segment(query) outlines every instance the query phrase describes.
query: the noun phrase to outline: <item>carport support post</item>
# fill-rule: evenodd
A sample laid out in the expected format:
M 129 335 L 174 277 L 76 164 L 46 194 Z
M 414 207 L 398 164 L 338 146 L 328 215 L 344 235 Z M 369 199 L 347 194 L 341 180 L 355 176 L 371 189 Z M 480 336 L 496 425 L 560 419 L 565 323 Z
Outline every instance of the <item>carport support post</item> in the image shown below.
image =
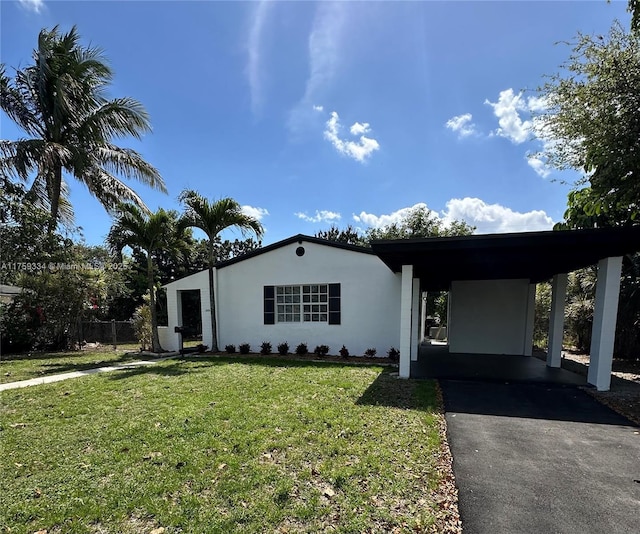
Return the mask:
M 421 341 L 421 334 L 419 326 L 420 314 L 420 279 L 414 278 L 412 288 L 412 329 L 411 352 L 411 361 L 417 361 L 418 357 L 418 347 Z
M 589 365 L 587 382 L 595 387 L 600 391 L 607 391 L 610 387 L 613 353 L 619 296 L 622 261 L 622 257 L 610 257 L 601 260 L 598 264 L 596 294 Z
M 568 275 L 565 273 L 553 275 L 552 284 L 552 299 L 551 312 L 549 324 L 547 362 L 547 366 L 557 368 L 561 367 L 562 346 L 564 325 L 564 315 Z
M 402 265 L 401 292 L 400 336 L 399 378 L 410 378 L 411 345 L 412 337 L 412 316 L 413 300 L 412 296 L 413 284 L 413 265 Z

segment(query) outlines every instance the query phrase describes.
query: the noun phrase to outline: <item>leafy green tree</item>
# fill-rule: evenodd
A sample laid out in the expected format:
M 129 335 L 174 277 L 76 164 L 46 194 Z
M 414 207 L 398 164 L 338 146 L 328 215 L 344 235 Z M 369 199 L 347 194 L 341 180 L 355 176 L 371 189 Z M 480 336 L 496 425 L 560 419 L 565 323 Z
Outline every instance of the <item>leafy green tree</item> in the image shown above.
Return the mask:
M 151 311 L 152 339 L 151 343 L 153 352 L 158 352 L 162 350 L 158 335 L 158 323 L 155 294 L 154 255 L 159 252 L 172 254 L 179 257 L 187 253 L 185 245 L 187 237 L 186 229 L 178 224 L 178 214 L 174 211 L 166 211 L 160 208 L 156 213 L 149 214 L 133 204 L 123 204 L 119 208 L 120 212 L 107 237 L 107 243 L 112 253 L 120 256 L 124 247 L 128 246 L 134 251 L 144 255 L 146 262 L 149 303 Z
M 142 184 L 167 192 L 160 174 L 134 150 L 115 146 L 113 138 L 132 136 L 137 139 L 150 130 L 148 115 L 140 103 L 130 98 L 107 99 L 105 93 L 114 76 L 100 49 L 82 46 L 75 26 L 67 33 L 61 34 L 56 26 L 51 30 L 43 29 L 39 34 L 37 47 L 33 52 L 33 64 L 17 71 L 11 80 L 5 73 L 5 64 L 0 64 L 0 108 L 30 137 L 13 141 L 0 139 L 0 172 L 4 175 L 14 175 L 26 181 L 35 173 L 30 192 L 51 214 L 49 232 L 54 230 L 61 215 L 71 216 L 70 206 L 67 201 L 64 174 L 70 175 L 87 186 L 89 191 L 109 210 L 113 210 L 119 202 L 128 201 L 143 207 L 141 198 L 117 176 L 121 175 L 139 180 Z
M 348 225 L 345 229 L 339 229 L 336 225 L 332 225 L 328 230 L 324 230 L 318 231 L 315 235 L 315 237 L 345 244 L 360 246 L 368 246 L 365 236 L 361 235 L 360 231 L 352 225 Z
M 615 211 L 615 224 L 632 224 L 640 212 L 640 32 L 626 33 L 619 23 L 615 23 L 607 36 L 578 35 L 569 58 L 562 66 L 561 71 L 548 77 L 540 92 L 546 108 L 535 119 L 539 134 L 548 140 L 542 155 L 550 165 L 560 169 L 574 169 L 583 172 L 583 178 L 577 182 L 578 189 L 589 187 L 588 191 L 576 193 L 570 201 L 570 209 L 580 208 L 588 218 Z
M 216 237 L 224 230 L 230 228 L 238 228 L 243 234 L 248 231 L 253 232 L 259 239 L 263 234 L 263 227 L 257 219 L 243 213 L 239 204 L 234 199 L 224 198 L 212 202 L 192 190 L 184 190 L 179 197 L 185 206 L 185 211 L 181 223 L 186 227 L 193 227 L 198 228 L 206 234 L 208 241 L 208 256 L 209 286 L 212 338 L 212 351 L 217 352 L 218 347 L 213 270 L 216 259 Z
M 380 228 L 368 228 L 365 233 L 367 242 L 380 239 L 404 239 L 434 237 L 446 237 L 464 235 L 470 235 L 475 231 L 475 227 L 469 225 L 463 221 L 453 221 L 447 226 L 433 211 L 421 206 L 413 209 L 400 221 L 389 224 Z

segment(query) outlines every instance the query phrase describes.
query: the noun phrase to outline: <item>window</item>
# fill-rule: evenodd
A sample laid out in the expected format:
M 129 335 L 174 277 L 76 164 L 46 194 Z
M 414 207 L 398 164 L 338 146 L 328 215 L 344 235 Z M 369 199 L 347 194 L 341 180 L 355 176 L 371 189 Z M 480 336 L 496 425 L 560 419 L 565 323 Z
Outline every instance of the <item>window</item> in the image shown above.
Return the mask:
M 340 324 L 340 284 L 304 284 L 306 285 L 264 286 L 264 324 L 300 322 L 323 322 L 331 324 Z

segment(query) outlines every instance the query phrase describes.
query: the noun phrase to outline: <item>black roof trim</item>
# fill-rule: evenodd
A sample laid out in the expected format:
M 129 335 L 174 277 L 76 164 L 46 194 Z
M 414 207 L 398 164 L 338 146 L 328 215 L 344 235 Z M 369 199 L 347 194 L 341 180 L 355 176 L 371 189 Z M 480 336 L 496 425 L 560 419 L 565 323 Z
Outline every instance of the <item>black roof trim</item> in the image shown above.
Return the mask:
M 318 244 L 335 248 L 373 255 L 377 254 L 370 248 L 347 244 L 323 239 L 302 234 L 296 235 L 266 246 L 254 250 L 246 254 L 231 259 L 216 263 L 215 268 L 220 269 L 229 266 L 277 249 L 297 242 L 301 243 L 304 242 Z
M 528 278 L 532 281 L 543 281 L 555 274 L 568 272 L 594 264 L 605 257 L 618 256 L 640 251 L 640 226 L 499 234 L 481 234 L 466 236 L 396 240 L 376 240 L 371 243 L 372 249 L 392 271 L 399 272 L 404 264 L 414 265 L 414 274 L 426 283 L 438 288 L 445 288 L 452 280 L 515 278 Z

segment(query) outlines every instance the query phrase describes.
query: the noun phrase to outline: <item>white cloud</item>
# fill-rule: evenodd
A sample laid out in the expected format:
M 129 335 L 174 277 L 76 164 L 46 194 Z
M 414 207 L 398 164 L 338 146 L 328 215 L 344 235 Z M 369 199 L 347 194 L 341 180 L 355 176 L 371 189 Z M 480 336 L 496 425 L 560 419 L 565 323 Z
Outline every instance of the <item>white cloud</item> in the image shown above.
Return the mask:
M 365 136 L 370 130 L 368 123 L 354 123 L 350 129 L 351 134 L 360 136 L 358 141 L 342 139 L 339 134 L 340 130 L 339 116 L 337 112 L 333 111 L 330 118 L 327 122 L 324 134 L 325 139 L 329 140 L 337 151 L 360 162 L 364 162 L 366 158 L 370 157 L 373 152 L 379 149 L 380 145 L 375 139 Z
M 263 34 L 272 2 L 269 0 L 262 0 L 257 3 L 252 15 L 248 39 L 247 52 L 248 56 L 246 68 L 246 73 L 248 80 L 250 92 L 252 111 L 257 114 L 262 108 L 264 97 L 263 98 L 262 80 L 263 76 L 261 55 L 262 49 Z
M 522 93 L 515 95 L 513 89 L 509 89 L 501 91 L 497 102 L 491 102 L 487 99 L 484 103 L 492 106 L 495 115 L 498 119 L 499 127 L 494 133 L 499 136 L 507 138 L 516 144 L 520 144 L 526 141 L 530 138 L 532 126 L 532 122 L 528 120 L 523 121 L 519 113 L 523 111 L 528 111 L 527 102 L 523 97 Z
M 343 29 L 345 25 L 348 6 L 346 2 L 320 2 L 317 6 L 312 28 L 308 40 L 308 54 L 309 74 L 305 86 L 305 92 L 298 104 L 291 110 L 287 126 L 295 133 L 305 126 L 308 121 L 312 119 L 310 115 L 311 104 L 333 80 L 339 67 L 340 58 L 345 54 L 342 45 Z
M 551 174 L 551 170 L 545 162 L 542 157 L 534 154 L 532 155 L 527 155 L 526 157 L 528 165 L 540 176 L 543 178 L 547 178 Z
M 467 197 L 462 199 L 453 198 L 446 203 L 446 208 L 442 213 L 442 218 L 445 223 L 449 223 L 454 220 L 462 220 L 477 228 L 476 233 L 499 233 L 550 230 L 554 221 L 542 210 L 534 210 L 527 212 L 518 212 L 499 204 L 488 204 L 480 199 Z
M 241 208 L 242 213 L 246 215 L 250 216 L 260 221 L 264 218 L 262 217 L 269 215 L 268 209 L 258 207 L 254 207 L 249 205 L 242 205 Z
M 457 133 L 458 133 L 459 138 L 464 138 L 476 134 L 476 127 L 472 120 L 472 113 L 465 113 L 465 114 L 453 117 L 446 122 L 445 125 L 447 128 Z
M 326 210 L 316 210 L 315 216 L 310 216 L 305 213 L 300 212 L 296 212 L 295 215 L 299 218 L 307 222 L 317 223 L 320 222 L 333 222 L 341 220 L 341 214 L 339 213 Z
M 325 109 L 324 108 L 322 105 L 313 105 L 313 109 L 316 111 L 321 112 Z
M 44 6 L 44 0 L 19 0 L 20 5 L 26 9 L 32 11 L 39 14 Z
M 353 220 L 368 227 L 379 228 L 400 222 L 412 211 L 418 208 L 423 208 L 428 210 L 437 218 L 447 225 L 458 219 L 476 227 L 476 233 L 480 234 L 489 233 L 499 233 L 550 230 L 553 225 L 553 221 L 543 210 L 534 210 L 524 213 L 515 211 L 499 204 L 488 204 L 480 199 L 467 197 L 462 199 L 451 199 L 446 204 L 446 209 L 439 214 L 429 209 L 425 203 L 418 203 L 412 206 L 403 208 L 388 214 L 376 215 L 362 211 L 359 215 L 353 214 Z
M 402 208 L 389 214 L 376 215 L 362 211 L 359 215 L 354 214 L 353 217 L 354 221 L 365 224 L 367 227 L 380 228 L 391 224 L 400 222 L 403 219 L 413 210 L 419 208 L 424 208 L 428 209 L 426 203 L 418 203 L 410 207 Z

